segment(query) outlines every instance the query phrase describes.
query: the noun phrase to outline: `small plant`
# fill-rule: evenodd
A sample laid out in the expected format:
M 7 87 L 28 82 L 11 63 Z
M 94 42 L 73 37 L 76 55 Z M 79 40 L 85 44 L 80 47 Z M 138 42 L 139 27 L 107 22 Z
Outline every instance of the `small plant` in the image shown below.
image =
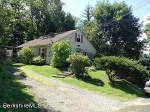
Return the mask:
M 70 63 L 70 70 L 74 73 L 77 78 L 79 78 L 81 75 L 82 77 L 85 71 L 85 67 L 90 65 L 90 61 L 88 57 L 81 54 L 82 53 L 77 53 L 77 52 L 73 54 L 69 56 L 70 57 L 66 60 Z
M 90 66 L 88 70 L 91 71 L 96 71 L 96 68 L 93 66 L 91 66 L 91 68 Z
M 18 57 L 21 58 L 22 62 L 26 64 L 31 64 L 32 58 L 33 60 L 34 55 L 33 51 L 28 47 L 23 47 L 18 53 Z
M 32 61 L 32 64 L 37 65 L 44 65 L 45 63 L 45 59 L 44 59 L 39 56 L 38 57 L 34 57 Z

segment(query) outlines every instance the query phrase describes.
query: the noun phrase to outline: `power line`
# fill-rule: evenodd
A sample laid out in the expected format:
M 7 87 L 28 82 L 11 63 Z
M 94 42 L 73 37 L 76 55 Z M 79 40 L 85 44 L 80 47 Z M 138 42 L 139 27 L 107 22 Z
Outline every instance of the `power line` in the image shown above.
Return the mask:
M 138 5 L 141 5 L 142 3 L 147 2 L 147 1 L 144 0 L 136 5 L 136 6 L 133 7 L 133 9 L 136 8 Z M 149 1 L 149 0 L 148 1 Z
M 150 0 L 145 1 L 145 0 L 141 2 L 135 6 L 133 6 L 135 7 L 131 10 L 134 11 L 146 5 L 148 5 L 146 4 L 150 2 Z M 109 25 L 116 20 L 111 19 L 107 21 L 111 21 L 110 22 L 106 22 L 103 24 L 108 25 Z M 123 17 L 130 13 L 130 11 L 127 12 L 123 15 L 121 16 Z

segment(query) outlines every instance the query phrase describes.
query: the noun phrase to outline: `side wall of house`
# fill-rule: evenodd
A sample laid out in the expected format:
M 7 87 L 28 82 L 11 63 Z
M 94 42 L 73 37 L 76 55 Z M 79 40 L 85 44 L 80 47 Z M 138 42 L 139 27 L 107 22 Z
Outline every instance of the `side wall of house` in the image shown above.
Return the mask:
M 34 56 L 37 57 L 37 56 L 41 56 L 41 57 L 46 59 L 46 64 L 50 64 L 51 59 L 53 54 L 51 48 L 51 46 L 33 46 L 35 47 L 30 47 L 33 51 L 34 52 Z M 42 52 L 43 54 L 44 53 L 44 56 L 42 56 Z M 44 52 L 43 52 L 43 51 L 44 51 Z
M 75 51 L 79 52 L 84 53 L 82 54 L 87 55 L 91 60 L 93 58 L 96 53 L 96 51 L 94 47 L 92 45 L 87 39 L 80 31 L 77 31 L 67 36 L 61 40 L 58 41 L 66 40 L 70 40 L 71 45 L 72 49 L 72 53 L 77 52 Z M 77 35 L 78 35 L 80 39 L 80 42 L 78 41 L 77 40 L 76 34 Z

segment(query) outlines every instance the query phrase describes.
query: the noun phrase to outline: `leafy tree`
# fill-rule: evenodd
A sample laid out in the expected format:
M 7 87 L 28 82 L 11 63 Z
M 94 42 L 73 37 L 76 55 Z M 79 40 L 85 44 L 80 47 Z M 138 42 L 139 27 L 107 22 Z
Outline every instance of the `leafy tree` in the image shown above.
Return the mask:
M 69 41 L 62 41 L 54 43 L 52 47 L 51 47 L 53 51 L 53 56 L 52 57 L 51 64 L 52 66 L 60 68 L 65 66 L 67 63 L 66 59 L 68 58 L 71 52 L 71 46 Z
M 43 35 L 49 34 L 51 32 L 55 33 L 56 32 L 69 30 L 74 29 L 75 25 L 74 24 L 74 20 L 72 17 L 72 15 L 66 14 L 62 9 L 62 8 L 64 4 L 60 1 L 62 0 L 0 0 L 0 10 L 1 8 L 0 17 L 0 31 L 1 29 L 0 36 L 0 44 L 10 45 L 13 46 L 17 46 L 24 43 L 25 41 L 29 41 L 39 37 Z
M 77 53 L 77 52 L 73 54 L 69 56 L 70 57 L 66 60 L 70 63 L 70 70 L 74 73 L 77 78 L 80 78 L 82 75 L 83 77 L 83 75 L 85 71 L 85 67 L 90 65 L 90 61 L 88 57 L 81 54 L 82 53 Z
M 32 60 L 34 56 L 34 54 L 32 50 L 28 47 L 23 47 L 18 53 L 18 57 L 22 59 L 20 60 L 24 61 L 22 62 L 26 64 L 31 64 Z
M 0 1 L 0 11 L 1 9 L 0 14 L 0 45 L 4 45 L 8 44 L 9 40 L 11 39 L 10 34 L 11 34 L 9 24 L 10 23 L 8 18 L 10 17 L 9 12 L 6 8 L 4 2 L 2 1 Z
M 150 56 L 149 56 L 146 54 L 142 54 L 138 61 L 140 62 L 138 63 L 140 63 L 144 66 L 146 66 L 149 71 L 150 69 Z
M 70 13 L 67 13 L 65 19 L 65 30 L 67 31 L 76 29 L 75 28 L 75 21 L 73 17 Z
M 29 27 L 31 26 L 31 21 L 29 17 L 29 11 L 25 8 L 29 7 L 27 5 L 27 0 L 3 0 L 1 3 L 3 7 L 3 11 L 4 9 L 5 14 L 3 18 L 3 19 L 1 18 L 3 17 L 0 17 L 2 20 L 4 20 L 3 23 L 3 27 L 5 30 L 5 40 L 9 40 L 7 41 L 5 41 L 5 45 L 17 46 L 23 43 L 24 43 L 25 40 L 32 40 L 29 38 L 32 38 L 33 40 L 34 34 L 34 33 L 29 31 L 33 31 L 35 28 L 31 27 L 33 28 Z M 31 29 L 33 30 L 30 30 Z
M 150 47 L 150 23 L 147 23 L 145 27 L 145 29 L 147 36 L 149 44 Z M 146 20 L 150 20 L 150 16 L 149 18 Z
M 9 41 L 9 45 L 16 46 L 20 45 L 20 44 L 24 43 L 25 33 L 26 32 L 25 29 L 25 21 L 26 21 L 23 17 L 25 16 L 24 9 L 24 5 L 22 0 L 10 0 L 12 1 L 8 1 L 6 5 L 7 7 L 9 4 L 9 9 L 8 9 L 10 12 L 11 17 L 9 18 L 11 27 L 10 26 L 11 30 L 12 36 L 10 43 Z
M 92 13 L 93 16 L 96 21 L 97 28 L 96 29 L 98 32 L 98 37 L 92 39 L 99 40 L 96 45 L 95 43 L 92 44 L 96 47 L 97 51 L 104 55 L 108 55 L 123 56 L 134 59 L 138 59 L 141 53 L 141 51 L 143 48 L 144 42 L 139 40 L 141 31 L 140 27 L 142 26 L 138 23 L 139 21 L 139 19 L 133 16 L 131 7 L 128 7 L 124 2 L 120 3 L 114 2 L 112 5 L 109 1 L 105 1 L 101 2 L 99 1 L 94 9 Z M 104 44 L 102 45 L 98 45 L 102 43 Z

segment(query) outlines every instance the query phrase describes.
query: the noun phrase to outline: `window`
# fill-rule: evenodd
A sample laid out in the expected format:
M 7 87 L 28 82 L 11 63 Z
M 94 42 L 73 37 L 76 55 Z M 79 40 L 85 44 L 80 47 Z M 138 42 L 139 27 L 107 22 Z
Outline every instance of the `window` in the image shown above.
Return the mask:
M 44 55 L 45 49 L 42 49 L 41 57 L 44 58 L 44 57 L 45 53 Z
M 83 35 L 78 33 L 75 33 L 75 42 L 79 42 L 83 43 Z
M 82 54 L 86 56 L 88 54 L 86 52 L 82 52 L 84 53 Z
M 78 34 L 77 37 L 77 42 L 80 42 L 80 34 Z

